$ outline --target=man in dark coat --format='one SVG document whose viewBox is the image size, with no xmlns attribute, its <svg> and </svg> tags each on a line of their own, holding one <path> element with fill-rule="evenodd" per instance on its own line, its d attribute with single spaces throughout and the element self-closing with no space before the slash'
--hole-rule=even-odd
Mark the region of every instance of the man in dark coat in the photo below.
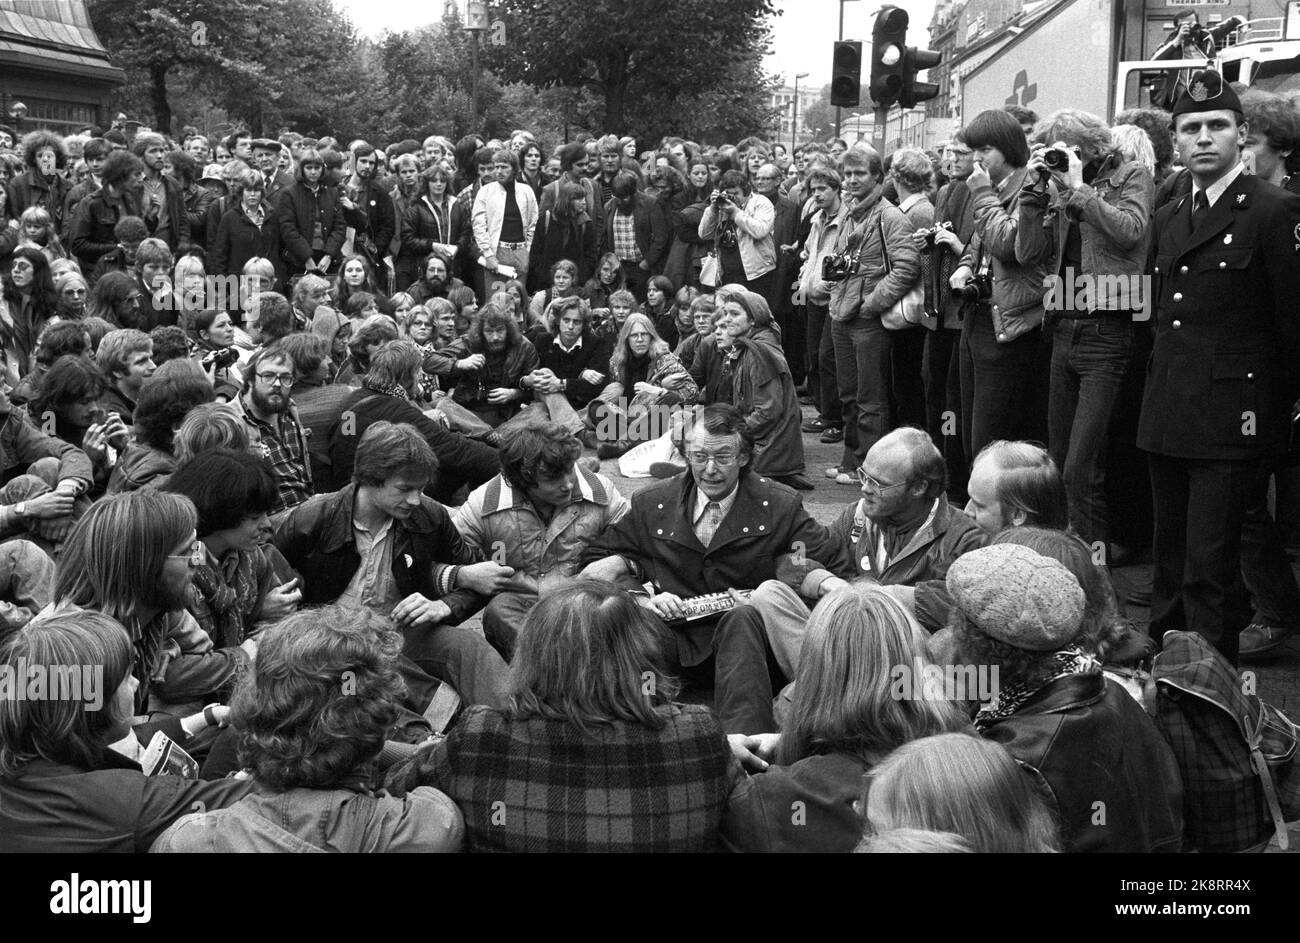
<svg viewBox="0 0 1300 943">
<path fill-rule="evenodd" d="M 67 162 L 66 150 L 61 139 L 51 131 L 39 130 L 30 133 L 23 138 L 23 155 L 27 170 L 13 179 L 8 188 L 8 210 L 13 219 L 19 219 L 24 211 L 33 206 L 43 207 L 49 214 L 57 232 L 61 232 L 66 197 L 69 186 L 61 173 Z"/>
<path fill-rule="evenodd" d="M 589 547 L 583 558 L 585 576 L 617 580 L 673 627 L 665 637 L 667 655 L 685 668 L 701 665 L 715 654 L 716 709 L 726 732 L 752 734 L 775 729 L 771 706 L 773 685 L 762 650 L 763 623 L 755 608 L 743 604 L 720 616 L 684 622 L 682 600 L 704 594 L 753 589 L 765 580 L 776 578 L 779 557 L 803 554 L 838 568 L 846 565 L 843 551 L 802 506 L 797 491 L 752 473 L 748 467 L 753 445 L 740 410 L 725 403 L 706 406 L 684 432 L 689 471 L 638 492 L 631 500 L 631 511 Z M 759 657 L 747 657 L 755 644 L 759 645 Z M 654 596 L 642 587 L 648 582 L 654 585 Z"/>
<path fill-rule="evenodd" d="M 274 202 L 279 193 L 293 185 L 294 179 L 291 175 L 278 168 L 281 155 L 281 144 L 273 139 L 257 139 L 252 142 L 253 168 L 262 176 L 265 183 L 265 199 Z"/>
<path fill-rule="evenodd" d="M 1193 181 L 1191 196 L 1169 202 L 1155 214 L 1151 251 L 1156 341 L 1149 365 L 1137 444 L 1149 454 L 1155 516 L 1151 636 L 1158 640 L 1168 628 L 1199 632 L 1235 664 L 1239 633 L 1250 621 L 1249 599 L 1240 575 L 1242 525 L 1246 509 L 1264 485 L 1263 460 L 1287 447 L 1291 404 L 1297 400 L 1296 365 L 1300 360 L 1300 199 L 1242 171 L 1239 154 L 1247 135 L 1238 95 L 1212 71 L 1197 72 L 1173 112 L 1175 143 Z"/>
<path fill-rule="evenodd" d="M 636 176 L 624 170 L 613 181 L 611 198 L 605 205 L 599 255 L 612 252 L 618 256 L 629 288 L 639 300 L 644 300 L 646 284 L 650 276 L 661 272 L 671 236 L 665 216 L 660 210 L 654 198 L 638 190 Z"/>
<path fill-rule="evenodd" d="M 101 188 L 78 203 L 70 229 L 71 235 L 69 248 L 77 258 L 85 272 L 92 272 L 102 256 L 118 248 L 120 242 L 114 230 L 120 220 L 129 216 L 139 218 L 144 169 L 143 161 L 124 150 L 110 155 L 103 165 Z"/>
<path fill-rule="evenodd" d="M 166 140 L 159 134 L 148 133 L 137 136 L 131 150 L 144 164 L 145 169 L 140 199 L 140 214 L 151 236 L 163 240 L 174 255 L 179 255 L 188 250 L 192 244 L 189 216 L 181 183 L 162 172 L 167 150 Z"/>
<path fill-rule="evenodd" d="M 358 144 L 354 152 L 354 173 L 347 183 L 340 201 L 347 224 L 355 229 L 353 246 L 356 253 L 365 256 L 376 270 L 376 276 L 386 283 L 382 268 L 383 261 L 397 232 L 396 210 L 389 192 L 376 178 L 378 164 L 376 150 L 371 144 Z"/>
</svg>

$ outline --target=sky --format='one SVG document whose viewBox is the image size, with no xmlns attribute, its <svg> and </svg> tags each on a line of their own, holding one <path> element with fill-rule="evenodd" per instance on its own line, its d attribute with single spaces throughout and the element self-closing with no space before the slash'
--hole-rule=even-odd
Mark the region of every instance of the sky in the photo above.
<svg viewBox="0 0 1300 943">
<path fill-rule="evenodd" d="M 774 18 L 774 45 L 766 61 L 769 71 L 782 75 L 787 84 L 792 84 L 796 72 L 809 72 L 809 77 L 800 82 L 820 86 L 830 81 L 832 45 L 837 36 L 840 3 L 836 0 L 775 0 L 774 6 L 784 14 Z M 373 37 L 386 30 L 397 31 L 418 27 L 441 18 L 444 0 L 334 0 L 335 4 L 347 13 L 358 30 Z M 875 0 L 853 0 L 843 4 L 845 20 L 845 38 L 869 41 L 873 17 L 883 4 Z M 927 28 L 934 9 L 934 0 L 898 0 L 897 4 L 910 13 L 909 45 L 925 48 L 928 42 Z M 465 0 L 457 0 L 463 12 Z"/>
</svg>

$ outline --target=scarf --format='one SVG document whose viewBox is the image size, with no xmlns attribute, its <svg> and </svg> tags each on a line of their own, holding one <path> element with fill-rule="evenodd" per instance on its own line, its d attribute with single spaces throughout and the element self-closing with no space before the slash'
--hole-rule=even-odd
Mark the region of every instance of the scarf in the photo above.
<svg viewBox="0 0 1300 943">
<path fill-rule="evenodd" d="M 410 396 L 407 390 L 398 383 L 384 384 L 367 375 L 362 382 L 363 388 L 384 395 L 396 397 L 400 399 L 409 401 Z"/>
<path fill-rule="evenodd" d="M 1035 694 L 1052 681 L 1066 676 L 1087 674 L 1100 670 L 1100 664 L 1095 656 L 1076 646 L 1070 646 L 1052 654 L 1055 670 L 1048 678 L 1033 684 L 1022 682 L 1000 685 L 994 699 L 977 712 L 974 723 L 977 730 L 983 731 L 996 722 L 1014 714 Z"/>
<path fill-rule="evenodd" d="M 214 567 L 210 554 L 205 558 L 205 562 L 194 568 L 192 582 L 207 612 L 207 618 L 202 618 L 203 612 L 196 613 L 199 622 L 212 638 L 214 645 L 219 648 L 234 647 L 242 643 L 258 601 L 258 584 L 251 554 L 234 551 L 227 553 Z"/>
</svg>

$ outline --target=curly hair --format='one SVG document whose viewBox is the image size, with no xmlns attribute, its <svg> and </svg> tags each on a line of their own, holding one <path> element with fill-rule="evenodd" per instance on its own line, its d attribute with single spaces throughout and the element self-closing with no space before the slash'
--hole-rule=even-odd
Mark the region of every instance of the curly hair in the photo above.
<svg viewBox="0 0 1300 943">
<path fill-rule="evenodd" d="M 398 701 L 406 689 L 395 667 L 403 641 L 387 620 L 364 607 L 329 606 L 294 613 L 261 634 L 255 669 L 242 678 L 232 698 L 232 723 L 239 734 L 239 763 L 252 770 L 259 785 L 279 793 L 294 788 L 328 789 L 345 782 L 378 754 L 399 711 Z"/>
<path fill-rule="evenodd" d="M 29 168 L 37 168 L 36 157 L 40 150 L 51 147 L 55 153 L 57 170 L 65 168 L 67 161 L 67 152 L 62 138 L 55 133 L 45 130 L 36 130 L 25 135 L 22 140 L 23 157 L 26 164 Z"/>
<path fill-rule="evenodd" d="M 143 385 L 133 416 L 136 438 L 148 446 L 171 453 L 174 429 L 179 427 L 190 410 L 199 405 L 213 401 L 215 397 L 212 385 L 201 376 L 193 378 L 160 376 L 156 374 Z"/>
<path fill-rule="evenodd" d="M 571 472 L 582 453 L 582 443 L 573 435 L 557 422 L 534 423 L 503 430 L 499 452 L 503 478 L 512 486 L 526 488 L 535 487 L 541 477 L 554 479 Z"/>
</svg>

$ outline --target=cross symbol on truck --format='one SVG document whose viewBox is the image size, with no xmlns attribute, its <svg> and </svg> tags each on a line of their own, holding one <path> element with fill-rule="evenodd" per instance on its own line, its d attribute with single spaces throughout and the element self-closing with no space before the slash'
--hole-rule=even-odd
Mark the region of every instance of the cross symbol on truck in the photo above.
<svg viewBox="0 0 1300 943">
<path fill-rule="evenodd" d="M 1018 105 L 1022 107 L 1026 107 L 1037 98 L 1037 83 L 1029 84 L 1027 70 L 1022 69 L 1017 74 L 1014 80 L 1012 94 L 1005 101 L 1005 105 Z"/>
</svg>

